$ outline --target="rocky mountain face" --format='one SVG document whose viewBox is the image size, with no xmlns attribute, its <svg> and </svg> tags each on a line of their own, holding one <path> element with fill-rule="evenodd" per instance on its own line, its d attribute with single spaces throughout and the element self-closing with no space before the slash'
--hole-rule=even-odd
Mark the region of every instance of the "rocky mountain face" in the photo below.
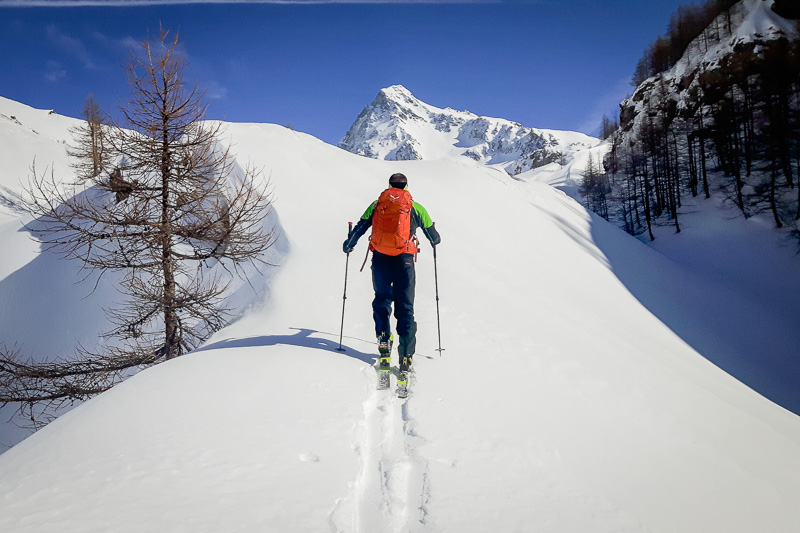
<svg viewBox="0 0 800 533">
<path fill-rule="evenodd" d="M 678 60 L 669 68 L 643 79 L 631 97 L 620 103 L 620 128 L 609 139 L 610 148 L 604 160 L 605 173 L 596 173 L 596 180 L 584 184 L 583 192 L 588 207 L 604 217 L 618 219 L 627 232 L 635 234 L 646 231 L 653 240 L 653 225 L 671 224 L 680 232 L 679 216 L 685 199 L 716 196 L 735 205 L 744 218 L 761 216 L 778 228 L 789 228 L 793 235 L 800 235 L 800 202 L 797 186 L 800 122 L 794 119 L 800 112 L 800 33 L 796 20 L 786 18 L 774 0 L 741 0 L 721 9 L 688 45 Z M 645 56 L 654 66 L 659 58 L 657 46 Z M 668 47 L 671 41 L 660 39 Z"/>
<path fill-rule="evenodd" d="M 478 116 L 468 111 L 458 111 L 450 108 L 440 109 L 422 102 L 403 86 L 397 85 L 381 90 L 372 103 L 365 107 L 338 146 L 344 149 L 366 157 L 388 160 L 416 160 L 466 157 L 487 165 L 497 165 L 511 174 L 517 174 L 556 161 L 568 161 L 576 151 L 596 146 L 600 140 L 581 133 L 530 128 L 508 120 Z"/>
<path fill-rule="evenodd" d="M 680 61 L 667 71 L 659 75 L 648 78 L 637 87 L 632 96 L 620 103 L 620 128 L 626 136 L 639 136 L 646 119 L 660 113 L 653 109 L 653 104 L 669 100 L 670 117 L 694 114 L 703 93 L 703 74 L 716 72 L 729 73 L 736 69 L 745 70 L 731 61 L 737 53 L 746 52 L 752 54 L 751 61 L 762 52 L 766 44 L 784 38 L 796 41 L 798 37 L 797 22 L 778 15 L 780 3 L 772 0 L 743 0 L 730 8 L 728 15 L 722 15 L 691 43 Z M 752 76 L 758 72 L 748 72 Z"/>
</svg>

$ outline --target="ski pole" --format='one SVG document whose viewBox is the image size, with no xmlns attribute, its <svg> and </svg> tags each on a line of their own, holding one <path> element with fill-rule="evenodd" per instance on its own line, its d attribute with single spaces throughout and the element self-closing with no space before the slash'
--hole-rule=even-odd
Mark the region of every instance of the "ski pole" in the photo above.
<svg viewBox="0 0 800 533">
<path fill-rule="evenodd" d="M 347 252 L 346 257 L 345 277 L 344 284 L 343 304 L 342 309 L 342 313 L 340 335 L 339 346 L 336 350 L 342 352 L 346 350 L 342 346 L 343 332 L 345 311 L 346 297 L 347 282 L 349 262 L 349 252 Z M 352 233 L 353 227 L 352 222 L 348 222 L 349 227 L 348 232 L 348 240 Z"/>
<path fill-rule="evenodd" d="M 436 302 L 437 318 L 437 326 L 439 347 L 437 351 L 438 351 L 441 358 L 441 352 L 444 350 L 441 346 L 441 333 L 440 320 L 439 303 L 438 278 L 437 257 L 436 246 L 433 246 L 434 269 L 435 273 Z"/>
</svg>

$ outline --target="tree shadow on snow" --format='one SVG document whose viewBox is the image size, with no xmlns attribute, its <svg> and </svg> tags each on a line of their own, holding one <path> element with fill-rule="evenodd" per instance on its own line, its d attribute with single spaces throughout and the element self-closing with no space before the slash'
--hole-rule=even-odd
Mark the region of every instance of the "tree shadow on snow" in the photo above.
<svg viewBox="0 0 800 533">
<path fill-rule="evenodd" d="M 298 331 L 292 335 L 266 335 L 244 338 L 228 339 L 212 343 L 195 350 L 196 352 L 222 348 L 236 348 L 270 346 L 282 345 L 297 346 L 339 353 L 372 365 L 378 357 L 371 353 L 365 353 L 345 344 L 340 345 L 343 351 L 339 351 L 339 342 L 322 337 L 313 334 L 332 335 L 306 328 L 289 328 Z M 359 339 L 349 339 L 364 342 Z"/>
</svg>

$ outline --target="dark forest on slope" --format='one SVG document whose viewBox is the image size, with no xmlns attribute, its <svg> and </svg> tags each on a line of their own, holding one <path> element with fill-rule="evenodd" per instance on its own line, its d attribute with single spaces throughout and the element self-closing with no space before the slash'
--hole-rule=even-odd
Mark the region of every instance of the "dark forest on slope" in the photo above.
<svg viewBox="0 0 800 533">
<path fill-rule="evenodd" d="M 745 2 L 713 1 L 681 9 L 672 18 L 667 36 L 657 38 L 637 65 L 632 81 L 638 86 L 633 96 L 621 104 L 619 123 L 609 128 L 608 120 L 604 120 L 604 135 L 612 146 L 602 164 L 588 166 L 582 188 L 588 207 L 607 219 L 617 221 L 632 235 L 647 232 L 652 240 L 652 225 L 669 222 L 680 232 L 679 210 L 686 195 L 709 197 L 719 190 L 729 197 L 745 217 L 769 211 L 777 228 L 789 227 L 799 237 L 800 209 L 800 40 L 779 30 L 768 39 L 757 33 L 749 40 L 737 40 L 719 61 L 702 62 L 676 76 L 667 73 L 685 53 L 700 56 L 729 39 L 745 13 Z M 771 10 L 785 16 L 791 15 L 794 4 L 775 2 Z M 698 30 L 701 21 L 707 25 Z"/>
</svg>

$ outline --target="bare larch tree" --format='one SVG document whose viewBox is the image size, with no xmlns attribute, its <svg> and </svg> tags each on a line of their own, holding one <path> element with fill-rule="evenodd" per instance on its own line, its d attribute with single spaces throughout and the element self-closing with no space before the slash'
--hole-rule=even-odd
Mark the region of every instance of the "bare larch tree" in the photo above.
<svg viewBox="0 0 800 533">
<path fill-rule="evenodd" d="M 71 153 L 80 159 L 75 166 L 81 186 L 66 189 L 53 175 L 37 175 L 35 168 L 26 191 L 26 207 L 37 219 L 32 229 L 45 246 L 71 259 L 79 259 L 97 278 L 110 271 L 122 273 L 121 290 L 127 298 L 120 306 L 106 310 L 112 325 L 102 349 L 90 350 L 78 347 L 76 359 L 45 362 L 22 361 L 17 352 L 0 349 L 0 404 L 18 403 L 22 414 L 47 413 L 70 402 L 102 392 L 136 369 L 184 354 L 225 325 L 229 310 L 221 304 L 234 274 L 242 277 L 245 264 L 265 264 L 262 257 L 275 240 L 275 231 L 264 226 L 271 207 L 266 180 L 252 168 L 242 171 L 218 141 L 220 124 L 204 120 L 205 110 L 200 89 L 186 89 L 184 78 L 185 58 L 180 52 L 178 39 L 162 29 L 158 39 L 144 41 L 128 62 L 127 73 L 132 92 L 130 103 L 120 106 L 122 124 L 105 125 L 98 110 L 87 102 L 87 126 L 77 133 Z"/>
<path fill-rule="evenodd" d="M 104 115 L 99 105 L 94 98 L 93 94 L 89 94 L 82 111 L 85 122 L 78 126 L 70 129 L 73 139 L 73 144 L 69 148 L 67 152 L 71 159 L 72 166 L 75 171 L 77 184 L 94 181 L 109 164 L 110 151 L 108 149 L 106 139 L 108 132 L 108 120 Z"/>
</svg>

